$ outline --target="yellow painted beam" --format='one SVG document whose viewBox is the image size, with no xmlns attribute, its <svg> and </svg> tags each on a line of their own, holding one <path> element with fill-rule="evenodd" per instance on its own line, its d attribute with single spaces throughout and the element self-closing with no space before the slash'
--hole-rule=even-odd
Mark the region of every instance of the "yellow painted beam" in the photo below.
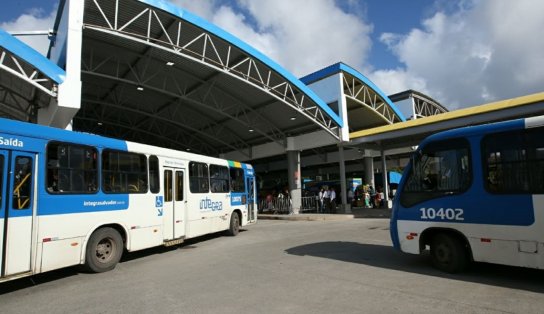
<svg viewBox="0 0 544 314">
<path fill-rule="evenodd" d="M 444 113 L 408 121 L 357 131 L 350 133 L 350 138 L 351 140 L 366 136 L 374 135 L 413 127 L 431 124 L 461 118 L 468 116 L 476 115 L 517 107 L 528 105 L 538 102 L 544 101 L 544 92 L 535 94 L 509 99 L 472 107 L 467 108 Z"/>
</svg>

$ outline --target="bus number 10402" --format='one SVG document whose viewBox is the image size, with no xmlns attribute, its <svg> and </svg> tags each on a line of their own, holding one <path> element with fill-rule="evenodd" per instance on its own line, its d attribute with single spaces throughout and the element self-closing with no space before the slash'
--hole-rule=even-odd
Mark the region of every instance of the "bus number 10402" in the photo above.
<svg viewBox="0 0 544 314">
<path fill-rule="evenodd" d="M 421 216 L 420 218 L 423 220 L 433 220 L 437 219 L 444 220 L 451 220 L 462 221 L 464 220 L 463 213 L 464 213 L 463 209 L 458 208 L 452 209 L 454 208 L 441 208 L 437 209 L 431 208 L 420 208 Z"/>
</svg>

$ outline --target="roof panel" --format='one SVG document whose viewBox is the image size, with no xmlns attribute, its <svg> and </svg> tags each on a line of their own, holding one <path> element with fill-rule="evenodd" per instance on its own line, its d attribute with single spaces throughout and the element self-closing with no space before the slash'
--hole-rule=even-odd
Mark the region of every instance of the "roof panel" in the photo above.
<svg viewBox="0 0 544 314">
<path fill-rule="evenodd" d="M 199 27 L 234 45 L 250 55 L 256 58 L 261 62 L 278 73 L 302 91 L 309 97 L 337 123 L 340 127 L 343 126 L 342 119 L 335 113 L 310 89 L 292 74 L 260 52 L 231 34 L 201 18 L 191 13 L 164 1 L 158 0 L 139 0 L 139 1 L 161 9 L 174 15 Z"/>
</svg>

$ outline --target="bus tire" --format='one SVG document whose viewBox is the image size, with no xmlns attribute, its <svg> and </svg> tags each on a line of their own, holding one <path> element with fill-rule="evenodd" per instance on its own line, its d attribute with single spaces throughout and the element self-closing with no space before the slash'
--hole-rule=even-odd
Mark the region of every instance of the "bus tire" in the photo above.
<svg viewBox="0 0 544 314">
<path fill-rule="evenodd" d="M 84 267 L 87 271 L 96 273 L 105 272 L 114 269 L 121 258 L 123 251 L 123 241 L 121 236 L 117 230 L 109 227 L 97 229 L 91 236 L 86 247 L 86 254 Z"/>
<path fill-rule="evenodd" d="M 231 216 L 229 229 L 227 230 L 227 234 L 230 236 L 234 236 L 238 235 L 240 228 L 240 220 L 239 215 L 235 212 L 233 212 Z"/>
<path fill-rule="evenodd" d="M 457 273 L 463 271 L 468 264 L 468 255 L 464 244 L 456 237 L 442 233 L 438 233 L 433 239 L 430 248 L 431 259 L 434 267 L 440 270 L 450 273 Z"/>
</svg>

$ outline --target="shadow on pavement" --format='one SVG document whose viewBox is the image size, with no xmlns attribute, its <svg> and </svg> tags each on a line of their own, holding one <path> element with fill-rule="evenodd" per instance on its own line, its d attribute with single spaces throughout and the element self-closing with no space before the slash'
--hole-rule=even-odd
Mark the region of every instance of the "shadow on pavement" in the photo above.
<svg viewBox="0 0 544 314">
<path fill-rule="evenodd" d="M 352 242 L 319 242 L 295 247 L 285 250 L 289 254 L 303 256 L 311 256 L 331 259 L 383 268 L 451 279 L 471 282 L 488 285 L 511 288 L 543 293 L 544 289 L 542 283 L 544 279 L 544 272 L 540 270 L 491 264 L 483 263 L 472 263 L 470 268 L 461 274 L 448 274 L 432 268 L 429 256 L 405 254 L 397 251 L 390 246 L 367 244 Z"/>
<path fill-rule="evenodd" d="M 79 275 L 84 272 L 80 266 L 78 265 L 31 276 L 0 283 L 0 295 L 35 286 L 42 285 L 54 281 L 70 277 Z M 120 262 L 120 264 L 137 259 L 160 254 L 168 253 L 179 249 L 183 250 L 197 248 L 200 243 L 224 236 L 224 233 L 219 232 L 217 233 L 209 234 L 187 240 L 181 244 L 168 247 L 160 246 L 133 252 L 124 252 Z M 240 232 L 245 232 L 247 229 L 240 229 Z"/>
</svg>

